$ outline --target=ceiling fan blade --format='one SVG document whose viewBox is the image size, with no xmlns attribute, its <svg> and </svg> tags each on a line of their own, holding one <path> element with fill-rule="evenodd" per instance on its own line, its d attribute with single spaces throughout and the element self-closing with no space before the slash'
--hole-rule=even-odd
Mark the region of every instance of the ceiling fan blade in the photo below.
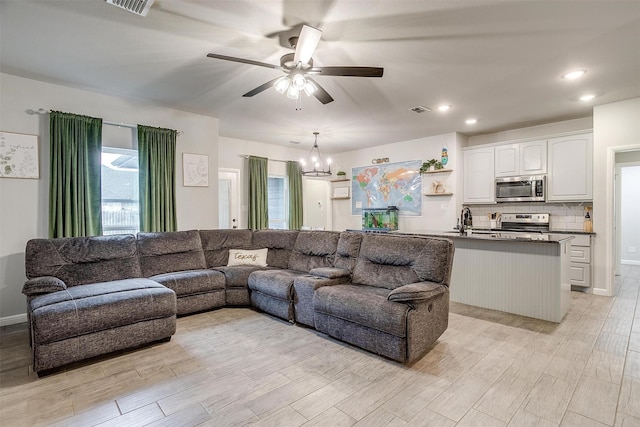
<svg viewBox="0 0 640 427">
<path fill-rule="evenodd" d="M 275 69 L 282 70 L 282 67 L 278 65 L 275 65 L 257 61 L 246 59 L 228 56 L 211 53 L 208 53 L 207 57 L 216 59 L 220 59 L 229 61 L 242 63 Z"/>
<path fill-rule="evenodd" d="M 297 64 L 301 62 L 303 64 L 307 64 L 311 58 L 320 40 L 322 33 L 322 31 L 304 24 L 301 31 L 296 45 L 294 59 L 294 63 Z"/>
<path fill-rule="evenodd" d="M 334 100 L 325 89 L 320 86 L 316 81 L 311 78 L 307 76 L 306 79 L 315 85 L 317 89 L 313 94 L 313 96 L 317 98 L 322 104 L 327 104 L 333 101 L 335 101 Z"/>
<path fill-rule="evenodd" d="M 342 76 L 365 77 L 382 77 L 384 69 L 379 67 L 343 66 L 331 66 L 327 67 L 317 67 L 307 70 L 306 73 L 310 74 L 332 76 Z"/>
<path fill-rule="evenodd" d="M 280 79 L 282 77 L 278 77 L 263 84 L 248 92 L 243 95 L 243 97 L 251 97 L 260 93 L 272 87 L 275 82 L 276 81 Z"/>
</svg>

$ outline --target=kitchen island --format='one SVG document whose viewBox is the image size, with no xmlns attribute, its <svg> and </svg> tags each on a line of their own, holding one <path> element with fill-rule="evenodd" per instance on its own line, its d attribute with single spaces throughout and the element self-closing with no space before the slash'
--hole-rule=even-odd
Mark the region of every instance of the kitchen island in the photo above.
<svg viewBox="0 0 640 427">
<path fill-rule="evenodd" d="M 450 290 L 451 301 L 535 318 L 559 323 L 569 309 L 571 294 L 569 275 L 570 253 L 572 236 L 557 234 L 520 237 L 502 233 L 460 235 L 456 232 L 425 231 L 405 232 L 400 234 L 424 235 L 449 238 L 454 241 L 455 251 Z"/>
</svg>

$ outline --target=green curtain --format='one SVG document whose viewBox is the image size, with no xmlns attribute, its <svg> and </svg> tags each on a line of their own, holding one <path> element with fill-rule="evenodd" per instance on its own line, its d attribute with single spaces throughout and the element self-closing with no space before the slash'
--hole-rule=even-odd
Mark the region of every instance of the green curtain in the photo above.
<svg viewBox="0 0 640 427">
<path fill-rule="evenodd" d="M 102 235 L 101 205 L 101 161 L 102 139 L 102 119 L 54 111 L 50 115 L 50 169 L 49 234 L 50 238 Z"/>
<path fill-rule="evenodd" d="M 154 232 L 175 231 L 177 228 L 175 190 L 175 173 L 176 141 L 177 131 L 173 130 L 137 125 L 138 139 L 139 171 L 140 225 L 141 231 Z"/>
<path fill-rule="evenodd" d="M 301 166 L 299 162 L 295 161 L 288 161 L 287 164 L 288 186 L 289 192 L 289 230 L 299 230 L 303 224 L 303 199 Z"/>
<path fill-rule="evenodd" d="M 268 201 L 267 196 L 268 174 L 268 159 L 262 157 L 250 156 L 248 163 L 249 177 L 248 228 L 254 230 L 259 230 L 268 228 Z"/>
</svg>

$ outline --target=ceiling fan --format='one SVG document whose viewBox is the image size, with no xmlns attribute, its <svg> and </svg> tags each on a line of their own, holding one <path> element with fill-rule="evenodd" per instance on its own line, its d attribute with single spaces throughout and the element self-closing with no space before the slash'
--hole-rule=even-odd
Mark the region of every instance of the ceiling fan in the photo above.
<svg viewBox="0 0 640 427">
<path fill-rule="evenodd" d="M 291 99 L 298 99 L 301 92 L 305 92 L 308 96 L 313 96 L 324 104 L 330 103 L 335 99 L 310 76 L 341 76 L 364 77 L 382 77 L 384 69 L 379 67 L 344 66 L 314 67 L 312 57 L 322 35 L 322 31 L 307 25 L 303 25 L 298 37 L 290 37 L 289 42 L 296 52 L 283 55 L 280 60 L 280 66 L 252 60 L 210 53 L 206 57 L 242 63 L 280 70 L 287 75 L 269 81 L 244 94 L 243 97 L 251 97 L 260 93 L 273 86 L 279 92 L 287 95 Z"/>
</svg>

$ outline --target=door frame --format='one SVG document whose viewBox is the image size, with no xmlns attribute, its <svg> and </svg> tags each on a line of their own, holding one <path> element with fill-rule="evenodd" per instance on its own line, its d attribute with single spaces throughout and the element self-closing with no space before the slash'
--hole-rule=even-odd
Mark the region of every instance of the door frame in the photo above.
<svg viewBox="0 0 640 427">
<path fill-rule="evenodd" d="M 238 230 L 247 226 L 242 223 L 241 212 L 241 204 L 242 188 L 241 173 L 240 169 L 230 168 L 218 168 L 218 181 L 222 174 L 231 174 L 236 182 L 236 188 L 235 195 L 232 195 L 231 201 L 232 205 L 232 214 L 235 209 L 235 216 Z M 219 199 L 218 201 L 218 210 L 219 208 Z"/>
<path fill-rule="evenodd" d="M 616 162 L 615 158 L 617 153 L 640 150 L 640 144 L 633 145 L 613 147 L 607 148 L 606 165 L 605 220 L 605 231 L 604 235 L 605 243 L 605 294 L 593 291 L 596 295 L 613 296 L 615 289 L 616 251 L 616 245 L 620 243 L 616 239 L 616 232 L 615 228 L 616 222 L 615 218 L 616 192 Z"/>
</svg>

